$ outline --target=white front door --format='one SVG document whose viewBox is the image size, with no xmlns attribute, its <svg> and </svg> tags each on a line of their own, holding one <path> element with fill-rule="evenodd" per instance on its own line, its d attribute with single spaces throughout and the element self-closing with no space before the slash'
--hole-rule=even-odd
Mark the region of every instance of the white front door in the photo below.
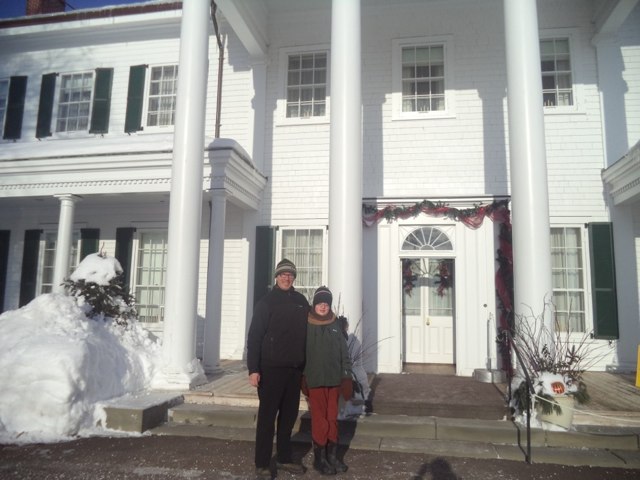
<svg viewBox="0 0 640 480">
<path fill-rule="evenodd" d="M 404 332 L 404 363 L 427 363 L 454 364 L 453 320 L 454 290 L 453 274 L 454 264 L 453 259 L 431 258 L 403 259 L 403 310 Z"/>
</svg>

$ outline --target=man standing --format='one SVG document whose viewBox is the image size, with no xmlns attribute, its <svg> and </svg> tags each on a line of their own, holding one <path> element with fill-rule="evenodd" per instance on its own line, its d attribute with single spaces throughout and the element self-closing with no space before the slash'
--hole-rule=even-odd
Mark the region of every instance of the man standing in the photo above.
<svg viewBox="0 0 640 480">
<path fill-rule="evenodd" d="M 256 434 L 255 461 L 257 478 L 263 480 L 272 478 L 270 467 L 276 418 L 277 416 L 276 453 L 276 468 L 293 473 L 305 473 L 304 466 L 292 462 L 291 434 L 299 412 L 301 375 L 304 367 L 307 320 L 309 305 L 305 297 L 292 287 L 296 276 L 296 267 L 290 260 L 284 259 L 277 264 L 275 272 L 275 286 L 255 306 L 247 341 L 247 364 L 250 384 L 258 389 L 259 405 Z"/>
</svg>

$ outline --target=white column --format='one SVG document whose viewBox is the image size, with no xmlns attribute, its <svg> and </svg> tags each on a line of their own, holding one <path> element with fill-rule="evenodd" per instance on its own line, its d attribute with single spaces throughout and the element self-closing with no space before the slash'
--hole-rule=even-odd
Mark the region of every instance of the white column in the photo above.
<svg viewBox="0 0 640 480">
<path fill-rule="evenodd" d="M 544 308 L 545 302 L 551 301 L 552 290 L 551 271 L 549 208 L 540 58 L 536 0 L 504 0 L 506 56 L 507 70 L 511 192 L 512 201 L 514 292 L 514 309 L 516 316 L 543 315 L 548 328 L 552 327 L 551 314 Z"/>
<path fill-rule="evenodd" d="M 361 68 L 361 23 L 360 0 L 332 0 L 331 50 L 331 95 L 329 216 L 329 287 L 333 293 L 335 305 L 339 301 L 343 311 L 352 325 L 356 325 L 362 318 L 362 169 Z"/>
<path fill-rule="evenodd" d="M 223 279 L 224 253 L 226 206 L 226 193 L 222 190 L 212 191 L 211 197 L 212 201 L 210 220 L 207 286 L 205 323 L 204 334 L 204 348 L 203 361 L 205 372 L 212 373 L 219 369 L 220 352 L 221 310 Z"/>
<path fill-rule="evenodd" d="M 52 285 L 52 291 L 55 293 L 64 293 L 64 288 L 61 284 L 69 274 L 70 255 L 72 245 L 74 212 L 75 202 L 81 198 L 70 194 L 55 195 L 60 201 L 60 211 L 56 247 Z"/>
<path fill-rule="evenodd" d="M 204 380 L 201 367 L 195 356 L 195 340 L 196 324 L 203 182 L 204 140 L 206 89 L 208 73 L 208 28 L 210 20 L 209 0 L 190 0 L 183 3 L 174 143 L 169 220 L 167 272 L 163 342 L 165 387 L 188 388 Z"/>
</svg>

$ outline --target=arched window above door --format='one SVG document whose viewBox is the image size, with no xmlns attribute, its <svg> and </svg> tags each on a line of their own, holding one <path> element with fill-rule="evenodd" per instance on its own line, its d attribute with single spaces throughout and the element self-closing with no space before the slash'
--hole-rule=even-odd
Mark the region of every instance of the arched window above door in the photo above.
<svg viewBox="0 0 640 480">
<path fill-rule="evenodd" d="M 409 251 L 425 251 L 429 250 L 438 251 L 449 251 L 453 250 L 453 245 L 451 240 L 447 234 L 441 228 L 425 226 L 413 230 L 406 236 L 402 245 L 402 250 Z"/>
</svg>

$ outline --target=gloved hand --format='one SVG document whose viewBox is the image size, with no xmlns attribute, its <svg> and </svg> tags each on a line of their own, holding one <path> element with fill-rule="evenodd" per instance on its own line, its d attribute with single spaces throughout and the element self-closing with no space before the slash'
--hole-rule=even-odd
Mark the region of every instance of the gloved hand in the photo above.
<svg viewBox="0 0 640 480">
<path fill-rule="evenodd" d="M 301 381 L 301 391 L 307 398 L 309 395 L 309 389 L 307 384 L 306 377 L 303 375 L 302 374 Z"/>
<path fill-rule="evenodd" d="M 341 393 L 345 401 L 347 401 L 351 399 L 353 395 L 353 382 L 351 378 L 344 378 L 341 380 L 340 389 Z"/>
</svg>

